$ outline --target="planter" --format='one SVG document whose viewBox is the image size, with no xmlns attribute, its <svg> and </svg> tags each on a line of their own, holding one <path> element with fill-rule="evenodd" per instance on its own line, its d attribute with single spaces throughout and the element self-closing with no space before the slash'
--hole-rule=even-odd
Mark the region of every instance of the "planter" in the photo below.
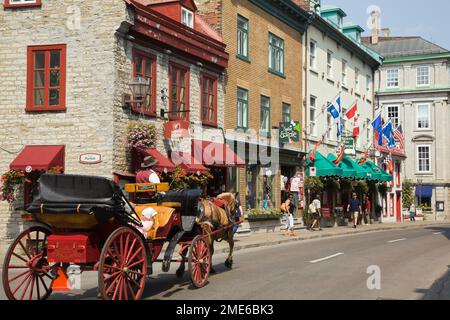
<svg viewBox="0 0 450 320">
<path fill-rule="evenodd" d="M 252 231 L 250 232 L 259 233 L 277 232 L 281 231 L 282 223 L 281 217 L 277 219 L 255 220 L 249 220 L 244 224 L 248 224 L 247 227 Z"/>
</svg>

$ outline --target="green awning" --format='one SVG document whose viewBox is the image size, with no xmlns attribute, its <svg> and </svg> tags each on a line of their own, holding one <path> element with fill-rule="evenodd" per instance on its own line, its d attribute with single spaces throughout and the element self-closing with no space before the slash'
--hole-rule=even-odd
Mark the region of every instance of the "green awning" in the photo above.
<svg viewBox="0 0 450 320">
<path fill-rule="evenodd" d="M 342 161 L 339 166 L 343 169 L 345 177 L 349 177 L 358 180 L 370 180 L 371 174 L 363 167 L 358 164 L 352 159 L 350 157 L 344 156 L 343 160 Z M 333 161 L 337 158 L 334 154 L 329 154 L 328 157 L 329 160 Z M 345 171 L 347 171 L 348 175 L 345 174 Z"/>
<path fill-rule="evenodd" d="M 311 150 L 308 154 L 307 161 L 307 168 L 306 173 L 308 177 L 310 175 L 309 171 L 311 167 L 315 167 L 317 172 L 316 176 L 319 177 L 339 177 L 343 175 L 343 173 L 342 169 L 337 166 L 326 158 L 319 152 L 316 152 L 316 158 L 314 163 L 311 163 L 309 159 L 309 155 L 310 155 L 312 151 Z"/>
<path fill-rule="evenodd" d="M 383 182 L 389 182 L 393 180 L 393 177 L 387 173 L 382 169 L 370 161 L 367 161 L 367 162 L 363 164 L 363 167 L 369 171 L 371 171 L 372 177 L 371 181 L 372 180 Z"/>
<path fill-rule="evenodd" d="M 346 157 L 344 157 L 344 158 L 338 166 L 338 167 L 342 169 L 343 175 L 342 174 L 343 177 L 352 178 L 356 178 L 357 174 L 356 170 L 353 167 L 347 160 L 346 162 Z M 338 158 L 336 156 L 332 154 L 328 154 L 327 159 L 334 164 L 333 161 L 334 161 Z"/>
</svg>

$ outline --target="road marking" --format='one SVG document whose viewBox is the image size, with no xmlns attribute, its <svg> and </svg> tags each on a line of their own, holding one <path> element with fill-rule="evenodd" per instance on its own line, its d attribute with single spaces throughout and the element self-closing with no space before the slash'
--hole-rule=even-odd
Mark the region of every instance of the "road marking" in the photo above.
<svg viewBox="0 0 450 320">
<path fill-rule="evenodd" d="M 432 233 L 435 235 L 439 235 L 443 233 L 441 232 Z"/>
<path fill-rule="evenodd" d="M 331 259 L 344 254 L 345 253 L 339 253 L 329 256 L 319 259 L 310 261 L 310 263 L 316 263 Z"/>
<path fill-rule="evenodd" d="M 403 239 L 399 239 L 388 241 L 386 242 L 388 243 L 393 243 L 403 241 L 407 239 L 405 238 L 401 238 Z"/>
</svg>

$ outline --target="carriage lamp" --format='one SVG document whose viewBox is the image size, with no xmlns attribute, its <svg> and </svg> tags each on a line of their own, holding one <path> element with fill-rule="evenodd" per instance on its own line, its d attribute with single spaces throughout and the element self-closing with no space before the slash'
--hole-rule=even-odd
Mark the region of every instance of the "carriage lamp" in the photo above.
<svg viewBox="0 0 450 320">
<path fill-rule="evenodd" d="M 129 84 L 129 86 L 131 90 L 132 94 L 132 95 L 128 94 L 124 94 L 123 97 L 123 107 L 127 107 L 127 108 L 131 107 L 131 104 L 136 104 L 140 105 L 140 104 L 144 103 L 145 100 L 148 94 L 150 89 L 149 87 L 150 85 L 149 80 L 146 79 L 141 77 L 137 77 L 134 79 Z"/>
</svg>

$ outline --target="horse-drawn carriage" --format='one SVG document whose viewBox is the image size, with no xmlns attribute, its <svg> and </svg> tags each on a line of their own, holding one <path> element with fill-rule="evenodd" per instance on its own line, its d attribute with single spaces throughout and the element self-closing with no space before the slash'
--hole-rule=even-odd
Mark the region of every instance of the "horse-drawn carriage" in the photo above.
<svg viewBox="0 0 450 320">
<path fill-rule="evenodd" d="M 39 194 L 27 210 L 37 223 L 32 227 L 22 232 L 11 245 L 5 257 L 3 271 L 3 285 L 7 297 L 12 300 L 43 300 L 48 298 L 53 291 L 67 291 L 70 287 L 67 274 L 73 270 L 98 272 L 99 293 L 105 299 L 119 300 L 126 299 L 140 299 L 143 293 L 147 277 L 153 273 L 153 263 L 162 261 L 162 272 L 169 272 L 171 262 L 181 262 L 176 274 L 181 277 L 184 273 L 186 260 L 193 286 L 200 288 L 206 284 L 211 270 L 213 248 L 212 243 L 219 238 L 228 240 L 230 244 L 230 254 L 225 264 L 231 268 L 232 260 L 233 238 L 231 228 L 235 224 L 231 219 L 224 223 L 224 212 L 228 218 L 234 197 L 226 200 L 219 209 L 212 199 L 203 199 L 201 190 L 170 191 L 168 183 L 154 184 L 130 184 L 125 186 L 125 191 L 136 196 L 136 204 L 130 202 L 117 184 L 105 178 L 73 175 L 43 175 L 39 182 Z M 157 213 L 154 219 L 154 227 L 148 232 L 142 232 L 142 212 L 147 208 L 153 208 Z M 177 245 L 180 258 L 173 258 Z M 166 242 L 167 244 L 163 257 L 159 257 Z M 147 195 L 144 201 L 139 201 L 139 195 Z"/>
</svg>

